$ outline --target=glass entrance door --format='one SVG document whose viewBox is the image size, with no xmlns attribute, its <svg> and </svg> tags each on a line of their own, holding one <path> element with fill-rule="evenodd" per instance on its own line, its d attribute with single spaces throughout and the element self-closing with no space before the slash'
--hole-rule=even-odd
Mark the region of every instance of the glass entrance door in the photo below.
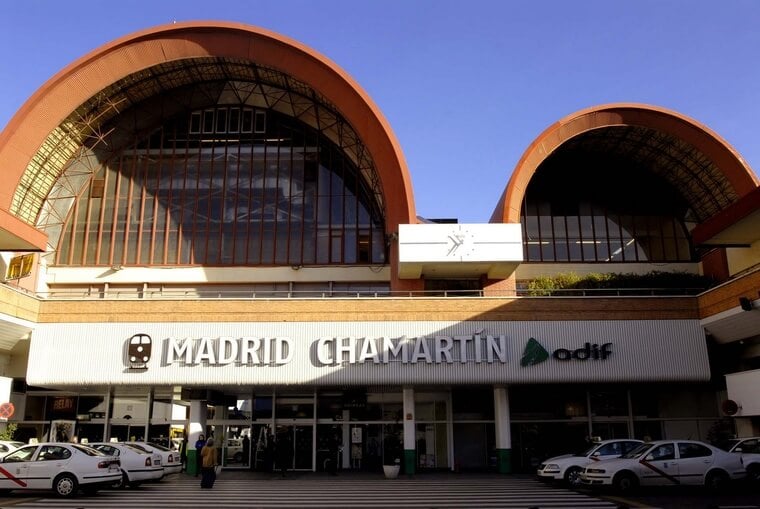
<svg viewBox="0 0 760 509">
<path fill-rule="evenodd" d="M 278 470 L 313 470 L 313 424 L 308 425 L 294 424 L 292 425 L 278 425 L 276 430 L 275 443 L 275 463 Z"/>
<path fill-rule="evenodd" d="M 224 425 L 222 435 L 224 438 L 218 446 L 221 451 L 221 460 L 224 467 L 248 468 L 251 460 L 251 428 L 248 424 L 240 425 Z"/>
</svg>

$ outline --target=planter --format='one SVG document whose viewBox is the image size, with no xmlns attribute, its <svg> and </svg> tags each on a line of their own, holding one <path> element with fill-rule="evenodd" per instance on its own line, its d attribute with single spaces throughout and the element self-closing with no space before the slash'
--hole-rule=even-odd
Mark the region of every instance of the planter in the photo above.
<svg viewBox="0 0 760 509">
<path fill-rule="evenodd" d="M 383 468 L 385 477 L 388 479 L 394 479 L 398 477 L 400 470 L 400 465 L 384 465 Z"/>
</svg>

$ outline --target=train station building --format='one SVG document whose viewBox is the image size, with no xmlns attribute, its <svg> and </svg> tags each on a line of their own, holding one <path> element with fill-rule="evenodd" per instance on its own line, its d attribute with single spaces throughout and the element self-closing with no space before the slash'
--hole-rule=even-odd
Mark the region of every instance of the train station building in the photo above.
<svg viewBox="0 0 760 509">
<path fill-rule="evenodd" d="M 108 43 L 65 67 L 31 96 L 0 134 L 0 400 L 21 441 L 75 435 L 79 441 L 142 439 L 170 444 L 210 433 L 220 441 L 225 468 L 268 469 L 273 442 L 292 443 L 291 469 L 319 472 L 334 453 L 343 469 L 377 471 L 398 461 L 406 473 L 434 470 L 531 471 L 544 457 L 581 448 L 590 437 L 687 438 L 714 441 L 728 434 L 760 435 L 760 206 L 759 178 L 727 141 L 697 121 L 665 108 L 633 103 L 594 106 L 558 120 L 535 138 L 514 167 L 504 161 L 504 191 L 491 216 L 476 224 L 427 217 L 415 208 L 411 174 L 392 128 L 364 89 L 334 62 L 296 41 L 263 29 L 235 23 L 192 22 L 152 28 Z M 471 169 L 466 175 L 444 175 L 452 187 L 479 184 Z"/>
</svg>

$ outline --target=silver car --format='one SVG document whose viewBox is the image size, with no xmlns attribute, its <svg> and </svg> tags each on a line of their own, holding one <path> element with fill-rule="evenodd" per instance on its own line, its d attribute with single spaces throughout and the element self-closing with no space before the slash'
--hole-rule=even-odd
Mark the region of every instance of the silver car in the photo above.
<svg viewBox="0 0 760 509">
<path fill-rule="evenodd" d="M 662 440 L 643 444 L 620 458 L 600 461 L 586 466 L 580 476 L 583 485 L 592 487 L 611 486 L 620 492 L 629 492 L 640 486 L 656 486 L 701 485 L 716 491 L 724 488 L 731 481 L 745 478 L 746 474 L 741 455 L 730 453 L 703 442 L 688 440 Z"/>
</svg>

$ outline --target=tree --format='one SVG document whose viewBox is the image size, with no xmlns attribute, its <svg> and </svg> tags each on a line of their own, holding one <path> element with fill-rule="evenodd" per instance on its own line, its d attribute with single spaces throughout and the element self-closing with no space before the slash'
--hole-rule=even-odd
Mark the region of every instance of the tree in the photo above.
<svg viewBox="0 0 760 509">
<path fill-rule="evenodd" d="M 13 423 L 7 423 L 4 430 L 0 431 L 0 440 L 9 441 L 14 440 L 14 435 L 17 429 L 17 424 Z"/>
</svg>

